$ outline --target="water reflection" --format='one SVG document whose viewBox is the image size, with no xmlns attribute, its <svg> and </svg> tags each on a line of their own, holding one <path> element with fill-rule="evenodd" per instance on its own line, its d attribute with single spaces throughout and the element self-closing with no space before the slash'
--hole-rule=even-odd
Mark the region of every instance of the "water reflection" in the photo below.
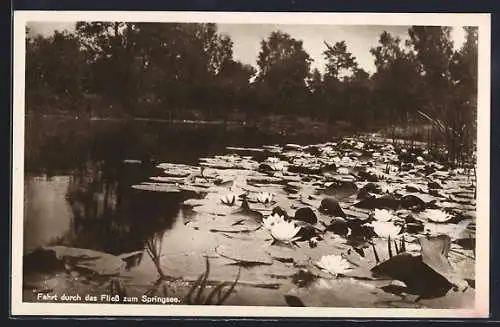
<svg viewBox="0 0 500 327">
<path fill-rule="evenodd" d="M 142 177 L 142 166 L 122 164 L 120 168 L 111 171 L 118 171 L 127 176 L 110 172 L 105 162 L 86 162 L 82 167 L 70 175 L 47 178 L 28 177 L 26 198 L 25 251 L 29 251 L 38 246 L 51 244 L 93 249 L 116 254 L 141 249 L 153 233 L 171 228 L 182 200 L 179 195 L 171 195 L 137 191 L 130 188 L 130 184 Z"/>
<path fill-rule="evenodd" d="M 58 176 L 54 177 L 40 176 L 26 176 L 25 188 L 24 221 L 24 252 L 26 253 L 31 251 L 38 246 L 47 244 L 53 242 L 54 238 L 61 237 L 70 230 L 72 210 L 71 205 L 66 201 L 65 196 L 71 180 L 70 176 Z"/>
<path fill-rule="evenodd" d="M 225 153 L 225 146 L 257 146 L 278 141 L 279 136 L 266 135 L 254 129 L 226 126 L 207 126 L 124 121 L 120 122 L 54 119 L 46 119 L 27 117 L 26 123 L 25 186 L 25 204 L 24 253 L 28 252 L 39 246 L 50 245 L 63 245 L 97 250 L 117 254 L 145 248 L 150 240 L 171 228 L 178 217 L 181 204 L 187 195 L 140 191 L 130 188 L 132 184 L 139 183 L 161 172 L 155 170 L 158 162 L 173 162 L 189 164 L 196 164 L 199 158 Z"/>
</svg>

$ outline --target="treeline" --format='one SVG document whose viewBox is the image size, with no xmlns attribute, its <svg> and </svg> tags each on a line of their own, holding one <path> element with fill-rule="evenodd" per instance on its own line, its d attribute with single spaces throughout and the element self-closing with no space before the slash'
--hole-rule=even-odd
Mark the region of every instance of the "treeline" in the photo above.
<svg viewBox="0 0 500 327">
<path fill-rule="evenodd" d="M 55 32 L 51 37 L 33 36 L 27 30 L 26 57 L 26 106 L 28 111 L 51 113 L 64 112 L 105 116 L 133 116 L 175 119 L 229 119 L 239 114 L 243 119 L 252 120 L 271 114 L 301 116 L 324 122 L 345 121 L 357 126 L 367 126 L 373 124 L 405 124 L 419 117 L 418 111 L 424 113 L 439 126 L 440 122 L 454 132 L 473 131 L 475 127 L 477 85 L 477 27 L 465 27 L 466 39 L 462 47 L 455 51 L 450 35 L 452 28 L 413 26 L 408 30 L 409 39 L 405 42 L 386 32 L 381 33 L 378 45 L 370 50 L 377 70 L 372 75 L 361 69 L 345 41 L 340 40 L 333 44 L 325 43 L 323 55 L 326 62 L 323 72 L 311 68 L 312 59 L 304 49 L 302 41 L 280 31 L 273 32 L 261 42 L 257 63 L 258 69 L 233 59 L 233 40 L 217 31 L 217 24 L 170 23 L 77 22 L 75 32 Z"/>
</svg>

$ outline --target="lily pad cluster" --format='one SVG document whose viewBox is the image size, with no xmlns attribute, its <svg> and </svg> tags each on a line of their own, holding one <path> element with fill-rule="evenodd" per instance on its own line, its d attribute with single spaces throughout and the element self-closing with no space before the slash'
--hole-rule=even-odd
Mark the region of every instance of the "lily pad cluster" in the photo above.
<svg viewBox="0 0 500 327">
<path fill-rule="evenodd" d="M 464 280 L 474 280 L 470 267 L 474 263 L 475 240 L 475 182 L 473 174 L 465 169 L 454 169 L 434 160 L 425 150 L 412 147 L 398 147 L 386 142 L 378 142 L 356 138 L 347 138 L 339 141 L 305 146 L 294 144 L 264 146 L 260 149 L 230 148 L 229 153 L 208 158 L 201 158 L 198 166 L 165 163 L 158 166 L 164 172 L 133 188 L 152 191 L 197 193 L 184 201 L 184 205 L 195 213 L 186 224 L 194 229 L 223 235 L 214 253 L 242 265 L 264 267 L 267 275 L 279 263 L 287 264 L 284 275 L 293 281 L 298 271 L 324 279 L 346 276 L 353 278 L 374 280 L 374 275 L 381 274 L 421 293 L 426 293 L 413 284 L 418 283 L 392 271 L 392 265 L 398 271 L 413 267 L 415 271 L 427 271 L 420 280 L 439 280 L 432 288 L 448 289 Z M 453 266 L 453 262 L 473 262 L 448 271 L 443 266 Z M 431 247 L 438 239 L 441 245 Z"/>
</svg>

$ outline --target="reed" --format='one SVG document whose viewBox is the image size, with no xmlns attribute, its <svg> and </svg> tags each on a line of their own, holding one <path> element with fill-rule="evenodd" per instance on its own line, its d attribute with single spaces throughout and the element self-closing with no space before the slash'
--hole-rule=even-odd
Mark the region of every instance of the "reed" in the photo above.
<svg viewBox="0 0 500 327">
<path fill-rule="evenodd" d="M 166 276 L 163 271 L 161 267 L 161 262 L 160 262 L 163 240 L 163 236 L 160 236 L 156 235 L 146 241 L 146 251 L 151 258 L 153 262 L 160 277 L 159 279 L 162 280 L 166 278 Z"/>
<path fill-rule="evenodd" d="M 219 284 L 205 297 L 204 296 L 207 287 L 208 279 L 210 272 L 210 266 L 209 261 L 207 257 L 205 257 L 206 261 L 206 268 L 204 273 L 200 275 L 191 288 L 185 298 L 185 303 L 195 305 L 220 305 L 224 303 L 231 294 L 234 289 L 238 283 L 240 275 L 240 267 L 235 280 L 231 283 L 227 282 L 223 282 Z M 228 287 L 228 289 L 224 291 L 224 287 Z"/>
</svg>

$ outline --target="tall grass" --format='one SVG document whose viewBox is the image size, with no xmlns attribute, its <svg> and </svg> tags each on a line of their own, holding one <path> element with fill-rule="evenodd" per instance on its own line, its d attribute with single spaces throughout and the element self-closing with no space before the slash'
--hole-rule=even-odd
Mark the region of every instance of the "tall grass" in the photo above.
<svg viewBox="0 0 500 327">
<path fill-rule="evenodd" d="M 418 114 L 432 124 L 432 129 L 428 132 L 427 143 L 430 151 L 439 152 L 443 153 L 449 164 L 455 166 L 472 168 L 475 161 L 475 141 L 476 135 L 470 126 L 464 122 L 454 125 L 449 122 L 432 117 L 418 109 Z"/>
<path fill-rule="evenodd" d="M 162 280 L 166 278 L 166 276 L 163 271 L 161 267 L 161 260 L 160 262 L 163 240 L 163 236 L 161 235 L 155 235 L 146 241 L 146 251 L 152 260 L 154 264 L 159 276 L 159 280 Z"/>
<path fill-rule="evenodd" d="M 205 271 L 195 282 L 184 299 L 186 304 L 201 305 L 220 305 L 224 303 L 231 294 L 238 283 L 240 275 L 240 269 L 239 269 L 235 280 L 231 283 L 227 282 L 223 282 L 214 287 L 210 293 L 206 294 L 207 292 L 208 279 L 210 272 L 210 266 L 208 258 L 206 256 L 206 267 Z M 162 269 L 160 261 L 161 257 L 163 236 L 154 236 L 146 242 L 146 251 L 151 258 L 159 275 L 158 279 L 153 286 L 149 293 L 158 292 L 161 286 L 162 288 L 162 293 L 166 296 L 168 292 L 168 288 L 163 282 L 169 278 Z"/>
<path fill-rule="evenodd" d="M 476 134 L 474 128 L 474 124 L 470 124 L 465 122 L 450 122 L 432 117 L 423 111 L 417 110 L 419 120 L 415 120 L 408 122 L 403 126 L 392 125 L 391 127 L 382 130 L 382 134 L 387 135 L 395 146 L 404 146 L 408 148 L 420 147 L 426 149 L 433 159 L 449 165 L 453 167 L 461 167 L 470 169 L 474 169 L 476 145 Z"/>
<path fill-rule="evenodd" d="M 220 305 L 224 303 L 231 294 L 236 286 L 239 280 L 241 270 L 239 268 L 237 275 L 235 279 L 232 283 L 226 282 L 221 283 L 214 287 L 212 291 L 207 294 L 206 290 L 208 281 L 208 277 L 210 272 L 210 266 L 209 261 L 207 257 L 205 257 L 206 261 L 206 268 L 204 273 L 200 275 L 189 291 L 185 298 L 185 303 L 195 305 Z M 227 290 L 223 289 L 228 286 Z"/>
</svg>

